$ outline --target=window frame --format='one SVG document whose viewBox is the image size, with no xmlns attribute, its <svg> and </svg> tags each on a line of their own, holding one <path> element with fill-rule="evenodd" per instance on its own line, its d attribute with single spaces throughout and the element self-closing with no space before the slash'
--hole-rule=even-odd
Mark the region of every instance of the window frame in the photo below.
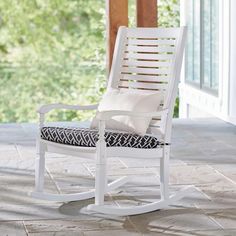
<svg viewBox="0 0 236 236">
<path fill-rule="evenodd" d="M 200 60 L 199 64 L 200 68 L 200 73 L 199 80 L 193 80 L 195 79 L 190 80 L 186 78 L 188 78 L 188 57 L 186 56 L 185 65 L 185 83 L 190 85 L 198 89 L 206 92 L 214 96 L 219 96 L 219 90 L 220 74 L 218 70 L 218 88 L 214 88 L 210 87 L 213 83 L 212 76 L 212 45 L 211 43 L 210 56 L 210 86 L 206 86 L 204 83 L 204 4 L 203 0 L 199 0 L 200 7 L 199 8 L 200 14 L 199 12 L 200 18 L 200 38 L 199 36 L 200 44 Z M 194 18 L 195 18 L 194 3 L 195 0 L 191 0 L 192 2 L 192 9 L 191 7 L 192 15 L 192 29 L 193 39 L 192 43 L 194 46 L 194 33 L 195 29 Z M 210 8 L 210 16 L 211 20 L 210 29 L 210 41 L 212 41 L 212 8 Z M 220 32 L 220 24 L 218 24 L 218 40 L 219 42 Z M 193 66 L 192 74 L 192 78 L 194 78 L 194 68 Z M 186 47 L 186 54 L 187 56 L 188 54 L 188 47 Z M 218 13 L 218 19 L 220 19 L 220 10 Z M 189 19 L 191 18 L 187 18 L 187 26 L 189 23 Z M 194 50 L 192 49 L 193 50 L 192 59 L 194 58 Z M 210 0 L 212 5 L 212 1 L 216 1 L 214 0 Z M 219 7 L 220 5 L 220 1 L 218 1 Z M 220 53 L 218 50 L 218 55 L 220 55 Z M 194 59 L 193 62 L 194 64 Z"/>
</svg>

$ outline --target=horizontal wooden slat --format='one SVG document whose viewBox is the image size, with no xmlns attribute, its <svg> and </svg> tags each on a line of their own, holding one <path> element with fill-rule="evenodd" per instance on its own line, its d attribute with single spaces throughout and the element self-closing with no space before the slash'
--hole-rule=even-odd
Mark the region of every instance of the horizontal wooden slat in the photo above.
<svg viewBox="0 0 236 236">
<path fill-rule="evenodd" d="M 159 90 L 165 90 L 168 86 L 168 84 L 164 84 L 152 83 L 148 83 L 136 82 L 124 81 L 120 81 L 120 86 L 124 87 L 137 88 L 142 89 Z"/>
<path fill-rule="evenodd" d="M 175 40 L 160 39 L 158 40 L 148 40 L 134 39 L 128 38 L 127 41 L 127 45 L 140 45 L 149 46 L 147 45 L 154 46 L 161 46 L 166 45 L 164 46 L 168 45 L 170 46 L 171 45 L 175 45 Z"/>
<path fill-rule="evenodd" d="M 154 119 L 156 120 L 153 119 L 152 121 L 151 119 L 150 126 L 148 126 L 153 128 L 156 127 L 160 127 L 161 122 L 160 118 L 159 120 Z"/>
<path fill-rule="evenodd" d="M 146 61 L 130 60 L 123 60 L 122 64 L 128 66 L 132 66 L 149 67 L 170 67 L 171 63 L 172 62 L 166 61 L 167 62 L 159 61 Z"/>
<path fill-rule="evenodd" d="M 154 76 L 148 75 L 150 76 L 144 75 L 123 75 L 123 79 L 126 80 L 137 80 L 141 81 L 154 82 L 168 82 L 169 78 L 168 76 Z"/>
<path fill-rule="evenodd" d="M 124 58 L 134 58 L 138 59 L 155 60 L 171 60 L 173 59 L 173 55 L 171 54 L 150 54 L 134 53 L 125 53 L 124 56 Z"/>
<path fill-rule="evenodd" d="M 154 48 L 154 46 L 150 47 L 138 46 L 134 46 L 130 45 L 126 47 L 125 51 L 134 52 L 148 52 L 152 53 L 163 52 L 172 52 L 172 54 L 175 50 L 175 48 L 170 46 L 160 47 L 155 46 Z"/>
<path fill-rule="evenodd" d="M 126 73 L 132 73 L 147 74 L 168 74 L 169 72 L 169 70 L 158 69 L 148 68 L 141 68 L 127 67 L 123 67 L 122 69 L 121 67 L 121 72 Z"/>
<path fill-rule="evenodd" d="M 157 38 L 157 34 L 158 36 L 158 38 L 174 38 L 178 37 L 179 33 L 179 29 L 177 28 L 172 28 L 170 31 L 170 27 L 167 31 L 165 28 L 142 28 L 142 30 L 135 28 L 129 28 L 129 31 L 127 31 L 127 37 L 142 38 L 144 34 L 145 36 L 145 38 Z"/>
</svg>

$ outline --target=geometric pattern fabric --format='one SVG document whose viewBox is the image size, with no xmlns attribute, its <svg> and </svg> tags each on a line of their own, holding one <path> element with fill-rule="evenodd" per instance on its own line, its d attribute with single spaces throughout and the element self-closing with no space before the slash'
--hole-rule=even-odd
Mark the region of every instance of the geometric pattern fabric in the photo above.
<svg viewBox="0 0 236 236">
<path fill-rule="evenodd" d="M 43 127 L 41 130 L 41 138 L 49 141 L 69 145 L 88 147 L 95 147 L 99 137 L 98 130 L 94 129 L 82 128 L 75 128 L 53 127 Z M 131 133 L 109 131 L 105 131 L 105 139 L 107 147 L 122 147 L 143 148 L 148 149 L 153 148 L 157 148 L 163 144 L 155 137 L 153 137 L 146 135 L 143 136 Z"/>
</svg>

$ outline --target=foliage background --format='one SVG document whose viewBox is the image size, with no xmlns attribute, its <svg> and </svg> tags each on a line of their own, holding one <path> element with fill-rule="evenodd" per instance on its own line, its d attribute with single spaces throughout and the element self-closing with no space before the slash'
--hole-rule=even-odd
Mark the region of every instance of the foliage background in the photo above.
<svg viewBox="0 0 236 236">
<path fill-rule="evenodd" d="M 70 104 L 89 104 L 98 102 L 103 92 L 106 85 L 105 46 L 105 0 L 26 0 L 22 1 L 16 0 L 5 0 L 0 2 L 0 122 L 33 122 L 37 120 L 36 110 L 39 105 L 58 102 Z M 164 27 L 179 26 L 179 0 L 159 0 L 159 25 Z M 67 112 L 57 111 L 50 114 L 49 120 L 75 120 L 86 119 L 90 117 L 92 113 Z M 130 25 L 135 26 L 135 0 L 130 0 L 129 5 L 130 21 Z"/>
</svg>

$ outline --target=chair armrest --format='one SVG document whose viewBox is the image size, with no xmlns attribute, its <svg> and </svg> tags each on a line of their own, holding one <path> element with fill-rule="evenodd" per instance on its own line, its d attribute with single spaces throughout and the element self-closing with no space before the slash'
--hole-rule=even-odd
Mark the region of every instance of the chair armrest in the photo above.
<svg viewBox="0 0 236 236">
<path fill-rule="evenodd" d="M 105 136 L 105 131 L 106 121 L 110 119 L 115 116 L 128 116 L 144 118 L 150 118 L 158 116 L 167 116 L 168 112 L 168 109 L 161 109 L 155 112 L 135 112 L 120 110 L 112 110 L 100 112 L 99 111 L 96 117 L 98 119 L 99 131 L 99 135 L 98 146 L 103 152 L 106 147 Z M 104 159 L 105 155 L 101 155 L 101 162 L 105 160 Z"/>
<path fill-rule="evenodd" d="M 110 119 L 115 116 L 128 116 L 144 118 L 150 118 L 158 116 L 166 115 L 168 113 L 168 109 L 163 109 L 155 112 L 135 112 L 120 110 L 112 110 L 100 112 L 98 113 L 96 118 L 99 120 L 101 120 L 105 121 Z"/>
<path fill-rule="evenodd" d="M 58 103 L 56 104 L 50 104 L 41 106 L 37 111 L 37 112 L 41 114 L 45 114 L 52 110 L 57 109 L 74 110 L 93 110 L 97 109 L 98 105 L 99 104 L 89 105 L 82 106 L 80 105 L 69 105 Z"/>
</svg>

